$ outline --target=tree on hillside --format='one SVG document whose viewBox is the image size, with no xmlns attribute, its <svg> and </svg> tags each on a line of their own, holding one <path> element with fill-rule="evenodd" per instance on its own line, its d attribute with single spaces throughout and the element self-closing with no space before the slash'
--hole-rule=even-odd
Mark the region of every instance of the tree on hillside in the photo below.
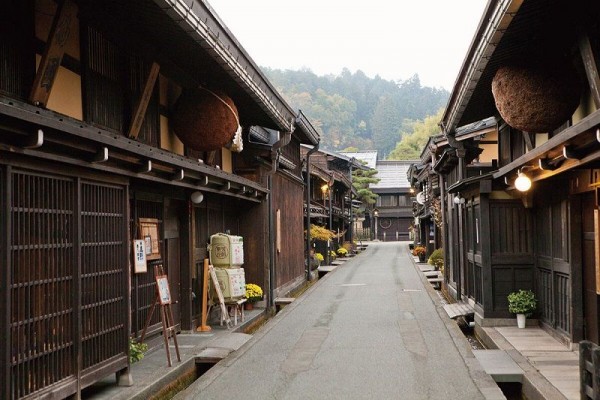
<svg viewBox="0 0 600 400">
<path fill-rule="evenodd" d="M 264 72 L 277 89 L 294 109 L 302 109 L 321 135 L 322 148 L 336 151 L 351 146 L 366 150 L 378 150 L 380 154 L 388 154 L 401 139 L 400 134 L 407 131 L 403 121 L 421 119 L 436 112 L 438 108 L 444 105 L 448 97 L 447 90 L 426 87 L 422 87 L 417 74 L 404 81 L 385 80 L 378 76 L 370 78 L 361 71 L 353 73 L 345 68 L 340 75 L 318 76 L 308 69 L 298 71 L 263 68 Z"/>
<path fill-rule="evenodd" d="M 440 109 L 436 115 L 428 116 L 422 121 L 415 122 L 412 127 L 412 132 L 406 132 L 402 134 L 402 139 L 388 156 L 387 160 L 413 160 L 419 158 L 429 138 L 430 137 L 435 135 L 441 133 L 438 123 L 442 117 L 443 109 Z"/>
</svg>

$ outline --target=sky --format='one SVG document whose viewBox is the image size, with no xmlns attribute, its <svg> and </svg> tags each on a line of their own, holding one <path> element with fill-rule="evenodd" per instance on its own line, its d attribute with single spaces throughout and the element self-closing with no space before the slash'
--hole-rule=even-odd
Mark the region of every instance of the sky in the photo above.
<svg viewBox="0 0 600 400">
<path fill-rule="evenodd" d="M 451 90 L 484 10 L 487 0 L 305 0 L 301 2 L 282 0 L 207 0 L 225 24 L 259 66 L 280 69 L 297 69 L 308 68 L 318 75 L 340 74 L 344 67 L 353 72 L 361 70 L 369 77 L 379 76 L 388 80 L 406 80 L 418 73 L 422 85 Z"/>
</svg>

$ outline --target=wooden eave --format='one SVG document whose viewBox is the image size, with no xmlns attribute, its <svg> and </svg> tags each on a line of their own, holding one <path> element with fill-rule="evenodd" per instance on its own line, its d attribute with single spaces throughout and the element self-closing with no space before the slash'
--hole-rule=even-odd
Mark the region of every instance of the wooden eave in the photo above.
<svg viewBox="0 0 600 400">
<path fill-rule="evenodd" d="M 260 203 L 269 191 L 261 185 L 248 179 L 200 163 L 196 160 L 148 145 L 125 137 L 121 134 L 108 131 L 56 113 L 0 96 L 0 128 L 2 132 L 0 149 L 6 152 L 62 162 L 68 164 L 144 180 L 220 194 Z M 30 141 L 39 131 L 43 131 L 43 142 L 39 145 L 31 145 Z"/>
<path fill-rule="evenodd" d="M 458 141 L 464 141 L 468 139 L 474 138 L 489 133 L 493 133 L 497 132 L 497 128 L 495 127 L 490 127 L 480 130 L 478 130 L 465 134 L 458 136 L 457 134 L 456 139 Z"/>
<path fill-rule="evenodd" d="M 294 134 L 298 136 L 301 143 L 305 143 L 313 145 L 317 145 L 320 140 L 320 135 L 301 110 L 299 110 L 298 114 L 295 121 L 297 129 Z"/>
<path fill-rule="evenodd" d="M 491 78 L 486 75 L 484 82 L 480 82 L 483 74 L 487 71 L 488 63 L 523 3 L 523 0 L 490 0 L 483 14 L 476 32 L 461 68 L 440 123 L 445 132 L 452 132 L 458 126 L 490 116 L 490 114 L 482 115 L 478 112 L 465 119 L 465 111 L 476 91 L 486 95 L 484 104 L 475 105 L 489 111 L 489 102 Z M 494 109 L 493 98 L 490 106 Z"/>
<path fill-rule="evenodd" d="M 324 170 L 320 167 L 316 165 L 311 165 L 311 169 L 310 170 L 311 176 L 314 176 L 324 181 L 325 182 L 330 182 L 332 178 L 330 173 Z"/>
<path fill-rule="evenodd" d="M 431 172 L 431 168 L 429 164 L 427 164 L 418 174 L 416 177 L 416 178 L 419 182 L 423 182 L 429 179 L 429 176 Z"/>
<path fill-rule="evenodd" d="M 433 171 L 443 174 L 447 174 L 449 172 L 453 170 L 458 163 L 458 158 L 456 153 L 456 149 L 452 148 L 448 148 L 444 150 L 441 156 L 436 162 L 433 167 Z"/>
<path fill-rule="evenodd" d="M 493 173 L 490 172 L 485 174 L 472 177 L 461 180 L 448 187 L 447 192 L 450 193 L 454 193 L 463 191 L 467 188 L 486 180 L 492 181 Z"/>
<path fill-rule="evenodd" d="M 352 186 L 351 182 L 346 175 L 339 171 L 332 171 L 332 174 L 336 182 L 340 182 L 341 184 L 347 188 L 349 188 Z"/>
<path fill-rule="evenodd" d="M 516 178 L 516 171 L 526 166 L 530 166 L 526 172 L 532 181 L 538 181 L 586 164 L 592 161 L 600 159 L 600 110 L 597 110 L 575 125 L 566 129 L 549 140 L 506 165 L 498 169 L 493 175 L 494 179 L 502 178 L 512 174 L 511 179 Z M 571 154 L 576 154 L 572 158 L 565 158 L 565 146 Z M 545 170 L 542 165 L 546 166 Z"/>
</svg>

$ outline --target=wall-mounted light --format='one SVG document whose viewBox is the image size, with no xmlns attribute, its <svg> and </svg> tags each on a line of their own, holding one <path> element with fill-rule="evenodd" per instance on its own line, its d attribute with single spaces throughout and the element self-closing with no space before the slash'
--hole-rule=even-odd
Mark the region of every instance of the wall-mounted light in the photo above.
<svg viewBox="0 0 600 400">
<path fill-rule="evenodd" d="M 201 203 L 202 202 L 204 197 L 202 192 L 198 191 L 196 191 L 191 194 L 191 198 L 192 203 L 197 204 Z"/>
<path fill-rule="evenodd" d="M 323 184 L 321 187 L 321 191 L 325 194 L 328 191 L 329 187 L 330 186 L 326 183 L 327 184 Z"/>
<path fill-rule="evenodd" d="M 453 199 L 454 204 L 464 204 L 465 202 L 465 198 L 460 196 L 460 193 L 457 193 Z"/>
<path fill-rule="evenodd" d="M 531 180 L 525 173 L 520 170 L 516 179 L 514 183 L 516 189 L 522 192 L 526 192 L 530 189 L 532 184 Z"/>
</svg>

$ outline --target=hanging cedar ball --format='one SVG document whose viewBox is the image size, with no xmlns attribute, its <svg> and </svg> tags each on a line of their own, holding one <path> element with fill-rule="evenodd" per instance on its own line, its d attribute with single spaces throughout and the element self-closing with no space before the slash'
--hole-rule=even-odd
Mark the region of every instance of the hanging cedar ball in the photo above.
<svg viewBox="0 0 600 400">
<path fill-rule="evenodd" d="M 220 91 L 201 88 L 193 90 L 186 90 L 181 94 L 176 103 L 171 121 L 174 132 L 185 145 L 195 150 L 202 151 L 210 151 L 220 149 L 231 141 L 238 127 L 237 109 L 230 97 Z"/>
<path fill-rule="evenodd" d="M 492 82 L 492 91 L 497 109 L 502 117 L 510 126 L 523 131 L 533 133 L 542 133 L 554 130 L 570 118 L 579 104 L 581 88 L 576 72 L 567 62 L 549 61 L 535 65 L 520 65 L 506 66 L 499 68 Z"/>
</svg>

